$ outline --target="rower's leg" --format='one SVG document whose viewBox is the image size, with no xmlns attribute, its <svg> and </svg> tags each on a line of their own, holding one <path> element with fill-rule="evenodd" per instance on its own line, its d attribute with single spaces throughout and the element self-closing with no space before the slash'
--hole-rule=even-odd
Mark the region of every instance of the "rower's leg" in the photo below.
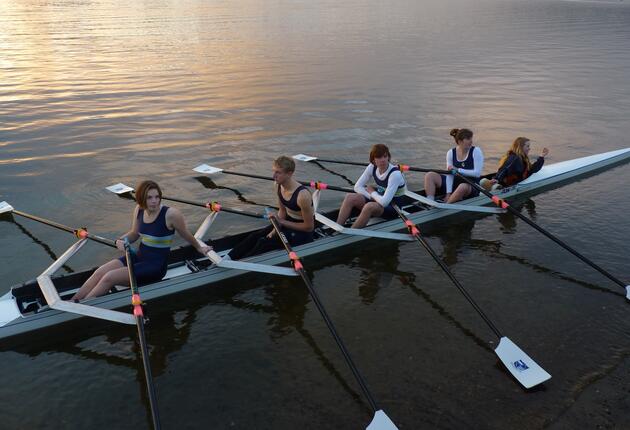
<svg viewBox="0 0 630 430">
<path fill-rule="evenodd" d="M 129 277 L 129 270 L 125 267 L 115 269 L 111 270 L 104 275 L 93 289 L 87 294 L 86 298 L 91 298 L 101 296 L 107 293 L 110 289 L 116 285 L 126 286 L 130 286 Z"/>
<path fill-rule="evenodd" d="M 367 202 L 364 206 L 360 214 L 355 221 L 352 226 L 352 228 L 362 228 L 367 225 L 367 224 L 372 217 L 380 216 L 383 213 L 384 209 L 381 205 L 375 202 Z"/>
<path fill-rule="evenodd" d="M 355 208 L 359 210 L 362 210 L 366 203 L 366 199 L 363 195 L 356 193 L 350 193 L 345 196 L 338 215 L 337 222 L 338 224 L 343 225 L 347 221 L 351 214 L 353 209 Z"/>
<path fill-rule="evenodd" d="M 266 228 L 256 232 L 250 234 L 241 242 L 236 245 L 229 253 L 229 257 L 233 260 L 239 260 L 248 256 L 253 255 L 251 252 L 255 247 L 258 241 L 263 239 L 274 229 L 271 225 Z"/>
<path fill-rule="evenodd" d="M 452 203 L 463 200 L 464 199 L 471 193 L 472 189 L 470 185 L 468 184 L 462 183 L 457 186 L 457 187 L 448 199 L 446 203 Z"/>
<path fill-rule="evenodd" d="M 99 282 L 105 274 L 112 270 L 124 267 L 123 263 L 117 259 L 109 262 L 99 267 L 81 287 L 70 300 L 72 301 L 77 300 L 81 300 L 85 298 Z"/>
<path fill-rule="evenodd" d="M 424 178 L 424 187 L 427 198 L 434 200 L 436 191 L 438 189 L 442 186 L 442 176 L 435 172 L 428 172 Z"/>
</svg>

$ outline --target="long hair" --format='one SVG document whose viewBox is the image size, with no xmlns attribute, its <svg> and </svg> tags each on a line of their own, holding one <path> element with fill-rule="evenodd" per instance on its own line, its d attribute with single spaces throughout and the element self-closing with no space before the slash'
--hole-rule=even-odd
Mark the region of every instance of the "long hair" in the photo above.
<svg viewBox="0 0 630 430">
<path fill-rule="evenodd" d="M 160 199 L 162 199 L 162 191 L 158 184 L 151 180 L 146 180 L 138 184 L 135 191 L 136 203 L 143 209 L 147 208 L 146 202 L 148 193 L 152 189 L 157 189 Z"/>
<path fill-rule="evenodd" d="M 517 137 L 512 144 L 510 148 L 503 157 L 499 160 L 499 169 L 503 166 L 510 155 L 514 154 L 520 157 L 527 169 L 531 169 L 531 163 L 528 157 L 523 148 L 525 144 L 531 140 L 525 137 Z"/>
</svg>

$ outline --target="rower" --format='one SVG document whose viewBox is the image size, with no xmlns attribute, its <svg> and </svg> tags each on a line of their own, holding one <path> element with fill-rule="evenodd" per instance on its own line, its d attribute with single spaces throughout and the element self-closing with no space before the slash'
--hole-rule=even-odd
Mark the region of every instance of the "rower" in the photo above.
<svg viewBox="0 0 630 430">
<path fill-rule="evenodd" d="M 306 186 L 302 185 L 292 177 L 295 171 L 295 163 L 292 158 L 285 156 L 280 156 L 273 162 L 273 170 L 274 190 L 277 196 L 279 209 L 277 213 L 270 213 L 269 217 L 275 218 L 280 225 L 282 233 L 286 236 L 291 246 L 295 246 L 311 242 L 314 238 L 313 232 L 315 224 L 313 203 L 311 194 Z M 254 232 L 247 236 L 245 240 L 235 246 L 227 256 L 233 260 L 237 260 L 266 252 L 271 250 L 283 248 L 283 244 L 272 225 Z"/>
<path fill-rule="evenodd" d="M 166 274 L 169 253 L 175 231 L 195 248 L 199 252 L 204 255 L 212 249 L 195 238 L 187 228 L 183 214 L 176 208 L 170 208 L 161 204 L 162 196 L 162 190 L 156 182 L 148 180 L 142 182 L 136 187 L 135 194 L 137 204 L 134 210 L 131 230 L 115 241 L 116 246 L 120 251 L 124 251 L 125 239 L 131 244 L 141 237 L 141 243 L 133 258 L 133 268 L 138 284 L 147 284 L 161 280 Z M 116 285 L 129 286 L 130 282 L 126 258 L 124 256 L 108 262 L 97 269 L 70 300 L 75 301 L 100 296 L 106 293 Z"/>
<path fill-rule="evenodd" d="M 362 228 L 367 225 L 371 217 L 381 217 L 389 219 L 397 218 L 397 213 L 390 204 L 394 203 L 399 204 L 401 199 L 407 190 L 405 180 L 399 168 L 390 163 L 391 155 L 387 146 L 383 144 L 375 144 L 371 149 L 369 156 L 370 163 L 357 181 L 354 187 L 355 193 L 346 194 L 338 215 L 337 223 L 343 225 L 349 218 L 353 209 L 357 209 L 361 212 L 352 225 L 353 228 Z M 367 185 L 371 178 L 376 184 L 376 188 Z"/>
<path fill-rule="evenodd" d="M 472 178 L 475 182 L 479 183 L 479 179 L 483 168 L 484 158 L 481 148 L 473 146 L 473 132 L 468 129 L 455 129 L 450 130 L 450 135 L 455 139 L 456 146 L 447 152 L 446 160 L 447 170 L 451 171 L 455 170 L 462 175 Z M 446 203 L 453 203 L 464 199 L 478 196 L 479 191 L 457 176 L 451 175 L 441 175 L 435 172 L 428 172 L 425 176 L 424 181 L 424 185 L 427 198 L 434 200 L 436 195 L 444 195 Z"/>
<path fill-rule="evenodd" d="M 545 147 L 542 149 L 541 154 L 534 163 L 531 163 L 528 155 L 530 151 L 530 139 L 523 137 L 517 137 L 505 155 L 500 159 L 499 166 L 496 176 L 491 180 L 482 180 L 480 184 L 487 189 L 491 187 L 496 189 L 495 184 L 499 184 L 502 187 L 508 187 L 524 180 L 532 174 L 540 170 L 543 166 L 545 158 L 550 151 Z"/>
</svg>

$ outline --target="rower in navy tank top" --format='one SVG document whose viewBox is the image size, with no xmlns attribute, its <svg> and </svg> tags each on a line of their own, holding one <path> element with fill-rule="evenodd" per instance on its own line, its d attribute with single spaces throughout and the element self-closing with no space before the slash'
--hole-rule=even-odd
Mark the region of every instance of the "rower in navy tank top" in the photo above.
<svg viewBox="0 0 630 430">
<path fill-rule="evenodd" d="M 484 158 L 483 153 L 479 147 L 473 146 L 473 132 L 467 129 L 452 129 L 450 134 L 454 139 L 456 143 L 456 147 L 447 152 L 446 161 L 447 170 L 457 169 L 458 173 L 471 179 L 478 184 L 479 182 L 484 163 Z M 436 195 L 443 195 L 447 203 L 453 203 L 468 198 L 477 196 L 479 191 L 463 180 L 455 175 L 441 175 L 435 172 L 430 172 L 425 175 L 424 182 L 425 190 L 426 194 L 429 199 L 434 199 Z"/>
<path fill-rule="evenodd" d="M 406 185 L 404 177 L 397 166 L 390 163 L 391 155 L 386 145 L 382 144 L 376 144 L 371 149 L 369 158 L 370 162 L 355 184 L 354 189 L 355 193 L 347 194 L 344 199 L 337 218 L 337 223 L 343 225 L 349 218 L 354 210 L 360 211 L 358 216 L 352 225 L 353 228 L 363 228 L 372 217 L 381 217 L 389 219 L 396 218 L 397 214 L 391 203 L 399 204 L 406 191 Z M 370 179 L 376 183 L 376 189 L 368 185 Z"/>
<path fill-rule="evenodd" d="M 305 186 L 299 184 L 293 177 L 295 169 L 295 162 L 290 158 L 282 155 L 273 162 L 273 175 L 275 183 L 279 209 L 278 214 L 271 214 L 280 224 L 281 230 L 293 247 L 310 242 L 314 239 L 313 230 L 315 225 L 313 204 L 310 192 Z M 252 233 L 243 241 L 235 246 L 228 254 L 229 258 L 237 260 L 266 252 L 275 249 L 281 249 L 283 245 L 272 226 L 270 226 Z"/>
<path fill-rule="evenodd" d="M 134 210 L 131 230 L 114 242 L 119 250 L 124 251 L 124 239 L 132 243 L 138 239 L 142 239 L 137 252 L 132 255 L 134 274 L 139 285 L 160 281 L 166 275 L 169 254 L 175 231 L 204 256 L 211 248 L 195 238 L 187 229 L 184 217 L 178 209 L 161 205 L 162 193 L 158 184 L 153 181 L 142 181 L 134 191 L 137 204 Z M 79 290 L 70 300 L 78 301 L 82 299 L 95 297 L 105 294 L 115 286 L 129 286 L 129 273 L 125 256 L 113 260 L 99 267 L 82 286 Z"/>
<path fill-rule="evenodd" d="M 169 208 L 168 206 L 162 206 L 156 219 L 151 222 L 144 222 L 145 209 L 140 209 L 137 216 L 138 230 L 141 242 L 136 253 L 132 254 L 134 274 L 139 285 L 145 284 L 157 281 L 162 279 L 166 273 L 167 269 L 168 258 L 173 240 L 175 231 L 166 225 L 166 214 Z M 126 267 L 127 264 L 125 256 L 118 258 Z"/>
<path fill-rule="evenodd" d="M 381 179 L 377 174 L 377 166 L 373 167 L 372 175 L 373 179 L 377 186 L 376 191 L 379 195 L 384 196 L 388 187 L 391 175 L 395 172 L 400 172 L 399 166 L 394 166 L 390 164 L 387 171 L 385 178 Z M 393 210 L 392 203 L 400 205 L 406 190 L 406 182 L 404 181 L 404 177 L 401 173 L 402 183 L 397 182 L 397 186 L 393 196 L 389 204 L 385 206 L 385 212 L 389 212 L 388 214 L 393 218 L 398 214 Z"/>
</svg>

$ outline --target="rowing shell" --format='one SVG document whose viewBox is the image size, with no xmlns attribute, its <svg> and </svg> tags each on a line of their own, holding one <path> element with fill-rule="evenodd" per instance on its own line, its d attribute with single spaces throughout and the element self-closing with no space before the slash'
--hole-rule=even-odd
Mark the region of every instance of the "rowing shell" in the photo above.
<svg viewBox="0 0 630 430">
<path fill-rule="evenodd" d="M 60 324 L 83 316 L 49 308 L 35 279 L 13 287 L 0 298 L 0 338 L 5 338 Z M 142 287 L 143 300 L 147 301 L 210 284 L 244 274 L 244 270 L 215 266 L 208 258 L 197 259 L 198 255 L 190 246 L 174 249 L 171 253 L 168 272 L 163 280 Z M 519 195 L 531 195 L 598 172 L 630 160 L 630 148 L 618 150 L 547 165 L 524 181 L 514 186 L 501 190 L 500 197 L 506 199 Z M 301 256 L 306 257 L 368 239 L 370 237 L 344 234 L 320 228 L 321 234 L 314 242 L 294 247 Z M 456 214 L 461 211 L 451 209 L 431 208 L 415 205 L 410 198 L 403 206 L 410 220 L 416 224 L 424 224 Z M 91 274 L 92 270 L 52 277 L 52 282 L 61 298 L 69 298 Z M 89 305 L 106 309 L 116 309 L 128 306 L 129 294 L 126 289 L 85 301 Z M 244 260 L 253 263 L 271 265 L 288 264 L 288 259 L 285 251 L 277 250 Z M 223 253 L 245 238 L 251 232 L 246 232 L 212 241 L 217 253 Z M 392 232 L 404 229 L 397 220 L 374 222 L 369 228 L 379 232 Z M 463 205 L 478 206 L 491 204 L 490 200 L 482 195 L 459 203 Z M 336 219 L 335 211 L 326 214 L 327 218 Z"/>
</svg>

